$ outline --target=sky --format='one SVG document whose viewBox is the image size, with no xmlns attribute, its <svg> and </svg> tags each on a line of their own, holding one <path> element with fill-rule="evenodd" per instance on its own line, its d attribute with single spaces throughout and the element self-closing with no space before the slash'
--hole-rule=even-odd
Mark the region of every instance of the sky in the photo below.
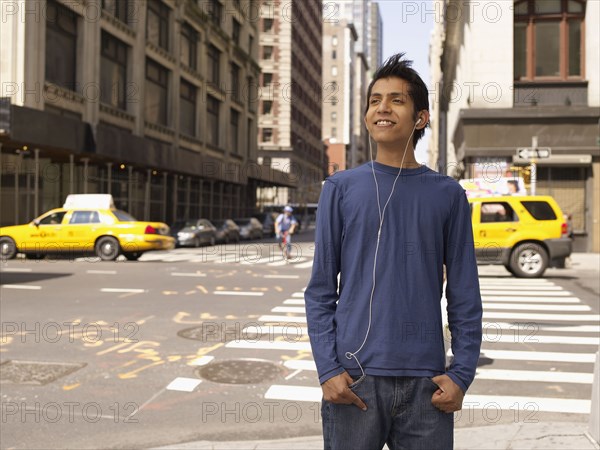
<svg viewBox="0 0 600 450">
<path fill-rule="evenodd" d="M 430 36 L 434 23 L 433 4 L 432 0 L 411 1 L 407 0 L 377 0 L 383 22 L 383 56 L 384 60 L 396 53 L 405 52 L 407 58 L 414 61 L 413 67 L 421 76 L 428 88 L 431 84 L 429 62 L 429 52 Z M 419 141 L 415 154 L 418 161 L 422 163 L 427 163 L 427 151 L 430 135 L 430 129 L 427 129 L 424 137 Z"/>
</svg>

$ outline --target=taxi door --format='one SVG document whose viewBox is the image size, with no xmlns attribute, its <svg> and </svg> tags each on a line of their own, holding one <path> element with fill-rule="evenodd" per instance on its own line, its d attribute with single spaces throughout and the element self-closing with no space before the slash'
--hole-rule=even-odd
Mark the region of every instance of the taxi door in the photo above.
<svg viewBox="0 0 600 450">
<path fill-rule="evenodd" d="M 478 260 L 487 263 L 501 263 L 503 259 L 511 249 L 516 241 L 521 225 L 517 214 L 508 202 L 496 200 L 483 200 L 477 203 L 473 211 L 473 223 L 474 237 L 476 244 L 476 249 Z"/>
<path fill-rule="evenodd" d="M 62 230 L 64 217 L 67 211 L 53 211 L 37 219 L 31 224 L 26 237 L 26 242 L 22 243 L 21 248 L 30 253 L 35 253 L 41 255 L 60 251 L 60 235 Z"/>
<path fill-rule="evenodd" d="M 93 250 L 94 244 L 98 229 L 101 225 L 99 214 L 97 210 L 73 210 L 70 215 L 65 219 L 67 223 L 63 226 L 62 235 L 63 245 L 66 251 L 77 253 Z"/>
</svg>

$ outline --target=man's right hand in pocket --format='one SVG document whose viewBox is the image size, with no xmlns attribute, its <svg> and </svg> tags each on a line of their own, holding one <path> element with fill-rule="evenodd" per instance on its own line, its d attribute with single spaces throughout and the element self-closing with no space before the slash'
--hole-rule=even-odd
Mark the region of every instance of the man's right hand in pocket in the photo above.
<svg viewBox="0 0 600 450">
<path fill-rule="evenodd" d="M 324 400 L 337 404 L 353 404 L 364 411 L 368 410 L 365 404 L 349 387 L 354 381 L 350 375 L 346 372 L 344 372 L 327 380 L 320 386 L 322 387 Z"/>
</svg>

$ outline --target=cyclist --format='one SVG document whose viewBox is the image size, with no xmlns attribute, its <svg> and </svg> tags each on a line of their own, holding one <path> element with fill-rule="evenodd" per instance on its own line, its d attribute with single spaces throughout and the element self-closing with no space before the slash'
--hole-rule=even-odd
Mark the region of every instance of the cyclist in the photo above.
<svg viewBox="0 0 600 450">
<path fill-rule="evenodd" d="M 291 236 L 294 232 L 298 222 L 292 214 L 293 208 L 289 205 L 284 207 L 283 212 L 276 218 L 275 225 L 275 231 L 279 246 L 283 253 L 286 260 L 290 259 L 291 247 Z"/>
</svg>

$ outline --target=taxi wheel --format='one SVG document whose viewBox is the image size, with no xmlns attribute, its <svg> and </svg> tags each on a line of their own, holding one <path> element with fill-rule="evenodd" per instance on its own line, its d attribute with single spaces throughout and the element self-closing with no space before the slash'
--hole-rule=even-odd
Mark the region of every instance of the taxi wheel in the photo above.
<svg viewBox="0 0 600 450">
<path fill-rule="evenodd" d="M 0 240 L 0 256 L 2 260 L 12 259 L 16 256 L 17 252 L 16 244 L 12 238 L 6 237 L 2 237 Z"/>
<path fill-rule="evenodd" d="M 532 278 L 541 277 L 548 266 L 549 260 L 547 253 L 543 247 L 538 244 L 532 243 L 524 243 L 517 246 L 512 253 L 510 262 L 510 266 L 515 277 Z"/>
<path fill-rule="evenodd" d="M 95 248 L 96 254 L 101 260 L 108 261 L 113 261 L 119 256 L 120 250 L 118 242 L 115 238 L 111 237 L 101 237 L 96 243 Z"/>
</svg>

